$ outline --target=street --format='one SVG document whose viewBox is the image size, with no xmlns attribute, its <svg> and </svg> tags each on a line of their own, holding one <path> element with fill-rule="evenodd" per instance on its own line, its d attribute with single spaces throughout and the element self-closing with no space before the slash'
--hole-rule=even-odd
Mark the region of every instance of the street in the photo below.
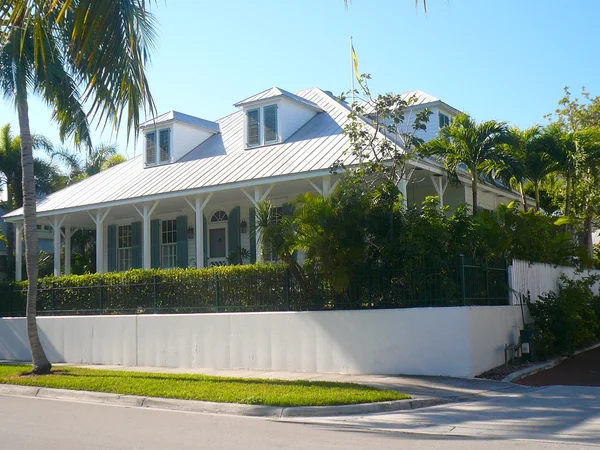
<svg viewBox="0 0 600 450">
<path fill-rule="evenodd" d="M 584 392 L 576 398 L 565 397 L 565 392 L 556 391 L 544 394 L 531 393 L 532 398 L 517 394 L 507 396 L 500 394 L 475 402 L 453 404 L 409 412 L 349 418 L 321 419 L 299 419 L 297 423 L 253 418 L 190 413 L 18 397 L 0 397 L 0 448 L 5 449 L 199 449 L 256 449 L 283 448 L 288 449 L 379 448 L 456 449 L 545 448 L 550 449 L 579 448 L 600 443 L 600 403 L 594 392 Z M 527 408 L 521 403 L 534 401 Z"/>
</svg>

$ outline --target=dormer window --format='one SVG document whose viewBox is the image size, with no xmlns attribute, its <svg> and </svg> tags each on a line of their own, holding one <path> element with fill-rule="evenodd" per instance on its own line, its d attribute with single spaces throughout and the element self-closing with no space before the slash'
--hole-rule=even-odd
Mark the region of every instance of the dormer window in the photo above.
<svg viewBox="0 0 600 450">
<path fill-rule="evenodd" d="M 169 128 L 159 130 L 146 133 L 145 138 L 146 138 L 145 145 L 145 161 L 147 165 L 154 165 L 157 161 L 160 163 L 171 162 L 171 129 Z"/>
<path fill-rule="evenodd" d="M 445 126 L 449 126 L 451 122 L 451 118 L 447 115 L 440 112 L 439 115 L 439 127 L 440 129 L 444 127 Z"/>
<path fill-rule="evenodd" d="M 276 103 L 259 108 L 248 110 L 246 114 L 247 118 L 247 146 L 252 147 L 279 142 L 280 138 L 278 131 L 278 120 L 277 113 L 278 109 Z"/>
</svg>

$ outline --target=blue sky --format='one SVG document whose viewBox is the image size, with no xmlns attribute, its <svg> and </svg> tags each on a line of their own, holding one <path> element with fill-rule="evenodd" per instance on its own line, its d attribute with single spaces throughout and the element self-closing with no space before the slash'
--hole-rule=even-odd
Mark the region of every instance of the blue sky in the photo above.
<svg viewBox="0 0 600 450">
<path fill-rule="evenodd" d="M 342 0 L 312 0 L 290 1 L 272 0 L 213 2 L 193 0 L 170 0 L 152 7 L 159 23 L 157 47 L 148 74 L 159 113 L 173 109 L 213 121 L 233 111 L 233 103 L 274 85 L 290 91 L 317 86 L 337 94 L 349 89 L 351 81 L 349 35 L 353 36 L 361 72 L 372 74 L 371 88 L 376 92 L 399 92 L 421 89 L 470 114 L 478 120 L 499 119 L 523 127 L 545 122 L 543 115 L 553 111 L 567 84 L 577 94 L 583 84 L 594 95 L 600 95 L 599 62 L 600 35 L 596 32 L 600 3 L 596 0 L 428 0 L 428 13 L 415 9 L 414 0 L 353 0 L 347 11 Z M 56 128 L 50 121 L 50 112 L 41 102 L 32 100 L 30 108 L 31 129 L 59 143 Z M 133 156 L 133 144 L 126 148 L 124 134 L 114 135 L 95 133 L 96 143 L 117 141 L 122 153 Z M 16 114 L 9 103 L 0 102 L 0 124 L 11 122 L 16 133 Z"/>
</svg>

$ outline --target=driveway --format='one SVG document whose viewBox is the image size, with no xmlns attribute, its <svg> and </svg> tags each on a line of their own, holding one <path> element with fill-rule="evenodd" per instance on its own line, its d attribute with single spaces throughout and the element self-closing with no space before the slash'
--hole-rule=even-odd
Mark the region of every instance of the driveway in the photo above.
<svg viewBox="0 0 600 450">
<path fill-rule="evenodd" d="M 535 386 L 564 385 L 579 386 L 595 386 L 600 387 L 600 347 L 595 348 L 579 354 L 571 358 L 565 360 L 555 367 L 521 379 L 515 382 L 522 385 Z"/>
</svg>

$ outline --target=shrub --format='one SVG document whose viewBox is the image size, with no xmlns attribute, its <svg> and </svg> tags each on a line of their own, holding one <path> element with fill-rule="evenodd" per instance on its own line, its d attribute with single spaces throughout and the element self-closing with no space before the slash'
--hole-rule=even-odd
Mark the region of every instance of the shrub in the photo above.
<svg viewBox="0 0 600 450">
<path fill-rule="evenodd" d="M 571 355 L 578 349 L 590 344 L 600 338 L 600 297 L 593 294 L 592 287 L 600 278 L 596 276 L 591 276 L 576 280 L 572 280 L 562 275 L 558 294 L 551 291 L 546 296 L 540 296 L 536 302 L 528 302 L 531 314 L 535 322 L 534 327 L 534 338 L 535 348 L 538 356 L 544 359 L 551 356 L 564 354 Z"/>
</svg>

